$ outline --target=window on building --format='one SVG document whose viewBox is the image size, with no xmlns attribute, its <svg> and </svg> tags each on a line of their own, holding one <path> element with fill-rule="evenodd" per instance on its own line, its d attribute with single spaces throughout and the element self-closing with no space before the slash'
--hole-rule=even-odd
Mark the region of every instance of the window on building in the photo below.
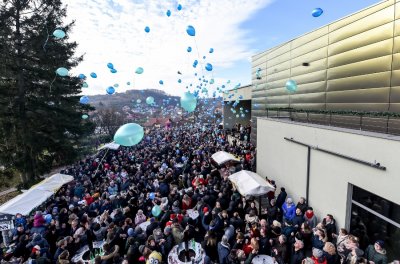
<svg viewBox="0 0 400 264">
<path fill-rule="evenodd" d="M 387 200 L 374 194 L 353 185 L 353 190 L 351 212 L 351 217 L 350 232 L 360 238 L 360 246 L 364 251 L 368 245 L 373 243 L 378 240 L 384 240 L 388 259 L 389 262 L 400 259 L 400 205 Z"/>
</svg>

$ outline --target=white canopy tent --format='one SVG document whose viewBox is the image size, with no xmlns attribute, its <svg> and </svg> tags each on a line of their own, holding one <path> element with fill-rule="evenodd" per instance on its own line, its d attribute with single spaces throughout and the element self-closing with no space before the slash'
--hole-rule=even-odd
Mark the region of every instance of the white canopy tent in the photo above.
<svg viewBox="0 0 400 264">
<path fill-rule="evenodd" d="M 223 151 L 220 151 L 215 153 L 210 157 L 219 165 L 220 165 L 226 162 L 230 161 L 234 161 L 239 162 L 239 159 L 238 159 L 231 154 L 227 152 Z"/>
<path fill-rule="evenodd" d="M 73 177 L 69 175 L 61 174 L 55 174 L 32 187 L 25 192 L 15 197 L 9 201 L 4 204 L 0 206 L 0 214 L 7 214 L 14 215 L 20 213 L 23 215 L 27 215 L 35 208 L 40 205 L 45 201 L 52 195 L 63 185 L 72 181 Z"/>
<path fill-rule="evenodd" d="M 276 189 L 269 183 L 259 175 L 253 172 L 245 170 L 243 170 L 229 176 L 229 179 L 233 184 L 242 196 L 260 196 Z"/>
<path fill-rule="evenodd" d="M 111 143 L 108 143 L 98 149 L 99 150 L 105 149 L 118 150 L 120 146 L 120 145 L 114 142 L 109 142 Z"/>
</svg>

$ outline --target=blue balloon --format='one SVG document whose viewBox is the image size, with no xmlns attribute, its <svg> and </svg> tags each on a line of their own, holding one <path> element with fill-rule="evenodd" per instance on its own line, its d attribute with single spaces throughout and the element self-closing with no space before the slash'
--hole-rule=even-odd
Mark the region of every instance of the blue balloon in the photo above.
<svg viewBox="0 0 400 264">
<path fill-rule="evenodd" d="M 139 100 L 138 98 L 136 101 L 137 104 L 140 104 L 141 102 L 140 98 Z"/>
<path fill-rule="evenodd" d="M 167 10 L 166 14 L 169 18 L 171 15 L 171 11 L 169 10 Z"/>
<path fill-rule="evenodd" d="M 178 83 L 181 83 L 183 81 L 180 79 L 178 79 Z"/>
<path fill-rule="evenodd" d="M 159 82 L 160 85 L 163 85 L 164 83 L 161 79 Z"/>
<path fill-rule="evenodd" d="M 213 70 L 213 66 L 209 63 L 207 63 L 205 67 L 206 70 L 208 71 L 212 71 Z"/>
<path fill-rule="evenodd" d="M 189 25 L 186 30 L 187 34 L 190 36 L 195 36 L 196 32 L 195 33 L 195 28 L 193 26 Z"/>
<path fill-rule="evenodd" d="M 315 8 L 312 12 L 312 16 L 314 17 L 318 17 L 322 15 L 324 11 L 322 10 L 324 9 L 319 8 Z"/>
<path fill-rule="evenodd" d="M 115 93 L 115 88 L 111 86 L 106 89 L 107 94 L 111 95 Z"/>
<path fill-rule="evenodd" d="M 147 25 L 144 30 L 147 34 L 148 33 L 150 32 L 150 29 Z"/>
<path fill-rule="evenodd" d="M 214 51 L 214 49 L 212 48 L 210 48 L 209 53 L 213 53 Z"/>
<path fill-rule="evenodd" d="M 138 67 L 135 72 L 137 74 L 142 74 L 144 71 L 145 70 L 141 67 Z"/>
<path fill-rule="evenodd" d="M 69 72 L 68 71 L 66 68 L 61 67 L 56 70 L 56 74 L 63 77 L 67 76 Z"/>
<path fill-rule="evenodd" d="M 155 194 L 156 193 L 152 192 L 149 194 L 149 198 L 152 200 L 154 200 L 155 196 Z"/>
<path fill-rule="evenodd" d="M 87 96 L 82 96 L 80 99 L 80 103 L 83 104 L 88 104 L 89 102 L 89 97 Z"/>
<path fill-rule="evenodd" d="M 79 78 L 84 80 L 85 78 L 86 80 L 86 76 L 83 74 L 79 74 L 78 78 L 79 76 Z"/>
<path fill-rule="evenodd" d="M 197 103 L 197 99 L 195 95 L 191 94 L 190 92 L 186 92 L 181 98 L 180 100 L 181 106 L 184 109 L 188 112 L 193 112 L 196 108 Z M 198 90 L 197 93 L 198 95 Z"/>
<path fill-rule="evenodd" d="M 46 214 L 48 215 L 44 215 L 46 216 L 44 217 L 47 224 L 49 224 L 52 220 L 52 215 L 50 214 Z"/>
<path fill-rule="evenodd" d="M 93 78 L 97 78 L 97 74 L 93 72 L 89 75 Z"/>
<path fill-rule="evenodd" d="M 83 118 L 84 120 L 88 118 L 89 116 L 87 114 L 83 114 L 82 116 L 82 120 Z"/>
<path fill-rule="evenodd" d="M 112 73 L 116 73 L 118 71 L 115 69 L 111 69 L 110 72 Z"/>
<path fill-rule="evenodd" d="M 206 59 L 206 56 L 203 56 L 203 59 Z"/>
<path fill-rule="evenodd" d="M 114 136 L 114 142 L 123 146 L 129 146 L 127 147 L 133 146 L 137 144 L 143 139 L 144 133 L 144 129 L 140 125 L 133 123 L 129 123 L 120 127 L 117 131 Z"/>
<path fill-rule="evenodd" d="M 187 48 L 187 52 L 191 52 L 192 50 L 192 48 L 190 46 Z"/>
<path fill-rule="evenodd" d="M 198 64 L 198 60 L 194 60 L 194 63 L 193 64 L 197 65 Z"/>
<path fill-rule="evenodd" d="M 150 96 L 146 98 L 146 102 L 149 106 L 150 105 L 154 103 L 154 98 Z"/>
<path fill-rule="evenodd" d="M 114 67 L 112 63 L 108 63 L 107 66 L 109 69 L 113 69 Z"/>
<path fill-rule="evenodd" d="M 130 85 L 132 83 L 128 82 L 127 81 L 127 85 Z"/>
<path fill-rule="evenodd" d="M 180 4 L 178 4 L 177 9 L 179 11 L 183 10 L 182 9 L 182 5 Z"/>
<path fill-rule="evenodd" d="M 66 34 L 65 33 L 63 30 L 57 29 L 53 32 L 53 36 L 58 39 L 60 39 L 64 38 Z"/>
<path fill-rule="evenodd" d="M 286 83 L 286 89 L 290 92 L 296 92 L 297 90 L 297 85 L 296 81 L 292 80 L 288 80 Z"/>
</svg>

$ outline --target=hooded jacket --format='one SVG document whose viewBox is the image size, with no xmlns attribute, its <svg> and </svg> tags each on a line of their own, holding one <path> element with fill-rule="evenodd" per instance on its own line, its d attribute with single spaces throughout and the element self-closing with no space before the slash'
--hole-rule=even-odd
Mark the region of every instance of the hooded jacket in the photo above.
<svg viewBox="0 0 400 264">
<path fill-rule="evenodd" d="M 375 250 L 374 245 L 369 245 L 366 250 L 365 253 L 365 258 L 366 256 L 367 260 L 372 261 L 376 264 L 387 264 L 387 260 L 386 251 L 387 250 L 383 249 L 380 252 Z"/>
</svg>

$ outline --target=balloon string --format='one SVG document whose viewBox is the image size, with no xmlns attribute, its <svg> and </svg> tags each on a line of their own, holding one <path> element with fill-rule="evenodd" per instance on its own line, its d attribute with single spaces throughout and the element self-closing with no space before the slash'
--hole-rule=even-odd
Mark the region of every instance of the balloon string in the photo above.
<svg viewBox="0 0 400 264">
<path fill-rule="evenodd" d="M 57 75 L 56 75 L 50 85 L 50 93 L 52 90 L 52 86 L 54 82 L 56 79 Z"/>
<path fill-rule="evenodd" d="M 43 49 L 46 53 L 46 46 L 48 42 L 50 36 L 49 33 L 47 25 L 47 21 L 45 25 L 46 27 L 47 37 L 45 42 L 43 46 Z"/>
<path fill-rule="evenodd" d="M 198 58 L 200 61 L 202 74 L 204 77 L 203 64 L 201 61 L 201 60 L 198 47 L 197 44 L 196 38 L 194 36 L 194 40 L 195 44 L 198 57 Z"/>
</svg>

